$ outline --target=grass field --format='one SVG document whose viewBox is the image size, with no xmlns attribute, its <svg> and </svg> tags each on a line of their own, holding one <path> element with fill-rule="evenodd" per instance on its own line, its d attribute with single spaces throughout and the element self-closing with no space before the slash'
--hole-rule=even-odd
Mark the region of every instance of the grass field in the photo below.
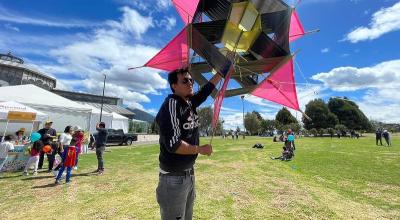
<svg viewBox="0 0 400 220">
<path fill-rule="evenodd" d="M 219 136 L 213 140 L 214 153 L 211 157 L 199 156 L 196 165 L 196 181 L 197 197 L 195 202 L 194 219 L 400 219 L 400 137 L 395 137 L 393 141 L 394 147 L 376 147 L 374 137 L 365 137 L 358 139 L 303 138 L 296 140 L 296 155 L 293 161 L 285 162 L 269 159 L 270 155 L 279 156 L 282 148 L 282 143 L 273 143 L 271 138 L 263 138 L 249 137 L 244 140 L 223 140 Z M 53 177 L 46 173 L 41 173 L 37 176 L 22 177 L 20 173 L 7 173 L 0 180 L 0 219 L 159 219 L 159 211 L 155 196 L 155 189 L 158 182 L 158 144 L 117 149 L 110 147 L 105 155 L 106 173 L 100 177 L 91 173 L 98 165 L 94 154 L 82 155 L 78 172 L 74 172 L 71 184 L 53 185 L 54 181 Z M 265 145 L 265 149 L 255 149 L 251 148 L 257 142 Z M 207 143 L 210 139 L 202 139 L 202 143 Z"/>
</svg>

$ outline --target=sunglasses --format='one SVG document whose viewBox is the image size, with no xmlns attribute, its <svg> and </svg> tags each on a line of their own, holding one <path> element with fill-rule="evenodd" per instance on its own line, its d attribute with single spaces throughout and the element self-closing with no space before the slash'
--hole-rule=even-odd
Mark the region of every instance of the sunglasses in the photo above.
<svg viewBox="0 0 400 220">
<path fill-rule="evenodd" d="M 194 80 L 191 78 L 184 78 L 181 82 L 181 83 L 187 85 L 185 84 L 189 84 L 193 85 L 194 84 Z"/>
</svg>

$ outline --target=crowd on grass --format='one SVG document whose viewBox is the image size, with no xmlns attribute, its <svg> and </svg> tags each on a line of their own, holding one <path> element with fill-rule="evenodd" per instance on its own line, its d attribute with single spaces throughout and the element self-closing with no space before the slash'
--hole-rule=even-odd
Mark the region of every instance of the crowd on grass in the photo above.
<svg viewBox="0 0 400 220">
<path fill-rule="evenodd" d="M 46 121 L 44 127 L 31 135 L 30 139 L 24 136 L 24 129 L 18 130 L 15 135 L 6 135 L 3 141 L 0 145 L 0 172 L 6 162 L 9 155 L 16 154 L 13 152 L 15 144 L 29 144 L 27 150 L 29 157 L 26 163 L 22 174 L 28 177 L 30 168 L 33 167 L 32 175 L 37 175 L 39 169 L 43 169 L 44 159 L 46 154 L 48 162 L 47 172 L 53 174 L 55 178 L 55 184 L 59 184 L 64 176 L 68 184 L 71 180 L 71 176 L 72 170 L 77 170 L 78 168 L 79 156 L 82 152 L 85 139 L 84 131 L 78 126 L 74 126 L 68 125 L 60 135 L 57 135 L 57 131 L 52 127 L 53 123 L 52 121 Z M 105 150 L 108 133 L 104 122 L 101 122 L 96 125 L 97 134 L 90 135 L 89 142 L 89 146 L 92 150 L 96 148 L 96 154 L 98 162 L 98 168 L 94 173 L 101 175 L 104 171 L 104 167 L 103 154 Z M 66 175 L 63 173 L 66 169 Z"/>
</svg>

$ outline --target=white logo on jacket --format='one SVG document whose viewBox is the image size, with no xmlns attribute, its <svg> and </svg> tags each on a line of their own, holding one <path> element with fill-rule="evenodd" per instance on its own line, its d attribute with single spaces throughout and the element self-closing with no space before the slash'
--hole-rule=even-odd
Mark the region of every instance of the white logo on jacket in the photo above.
<svg viewBox="0 0 400 220">
<path fill-rule="evenodd" d="M 200 124 L 198 120 L 198 116 L 196 114 L 192 114 L 192 112 L 189 117 L 187 119 L 188 122 L 184 123 L 183 125 L 183 129 L 187 130 L 192 129 L 193 129 L 199 126 Z"/>
</svg>

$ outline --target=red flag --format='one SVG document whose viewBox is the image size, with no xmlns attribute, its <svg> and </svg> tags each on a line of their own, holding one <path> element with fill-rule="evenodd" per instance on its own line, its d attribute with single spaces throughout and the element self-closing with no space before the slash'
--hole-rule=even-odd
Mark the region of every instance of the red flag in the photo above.
<svg viewBox="0 0 400 220">
<path fill-rule="evenodd" d="M 188 67 L 188 60 L 189 52 L 188 54 L 189 49 L 188 42 L 187 28 L 186 27 L 173 39 L 160 51 L 150 60 L 143 66 L 151 67 L 168 71 L 172 71 L 176 69 Z"/>
<path fill-rule="evenodd" d="M 296 10 L 293 10 L 292 12 L 290 24 L 289 35 L 289 42 L 291 42 L 296 40 L 299 38 L 303 37 L 305 33 L 304 30 L 297 13 Z"/>
<path fill-rule="evenodd" d="M 222 104 L 224 97 L 225 92 L 232 73 L 233 73 L 234 69 L 233 67 L 230 67 L 230 69 L 227 75 L 226 76 L 222 87 L 217 94 L 217 95 L 214 102 L 214 110 L 213 114 L 212 129 L 214 130 L 216 128 L 219 117 L 219 115 Z"/>
<path fill-rule="evenodd" d="M 260 84 L 257 89 L 252 92 L 252 95 L 274 102 L 296 110 L 300 109 L 298 104 L 297 95 L 294 77 L 293 61 L 291 57 L 289 61 L 288 61 L 278 69 L 275 71 L 262 82 Z"/>
</svg>

